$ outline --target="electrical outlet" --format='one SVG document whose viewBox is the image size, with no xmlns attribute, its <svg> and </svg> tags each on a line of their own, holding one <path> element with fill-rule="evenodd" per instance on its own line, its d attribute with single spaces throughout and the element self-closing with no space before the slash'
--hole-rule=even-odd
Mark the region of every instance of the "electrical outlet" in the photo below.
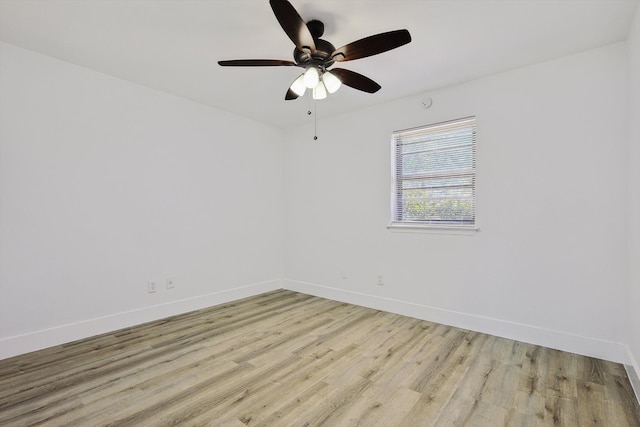
<svg viewBox="0 0 640 427">
<path fill-rule="evenodd" d="M 167 279 L 166 280 L 166 289 L 173 289 L 175 287 L 175 283 L 173 279 L 169 278 Z"/>
<path fill-rule="evenodd" d="M 383 275 L 378 275 L 378 279 L 377 284 L 379 286 L 384 286 L 384 284 Z"/>
<path fill-rule="evenodd" d="M 148 293 L 153 293 L 157 292 L 157 283 L 154 281 L 148 281 Z"/>
</svg>

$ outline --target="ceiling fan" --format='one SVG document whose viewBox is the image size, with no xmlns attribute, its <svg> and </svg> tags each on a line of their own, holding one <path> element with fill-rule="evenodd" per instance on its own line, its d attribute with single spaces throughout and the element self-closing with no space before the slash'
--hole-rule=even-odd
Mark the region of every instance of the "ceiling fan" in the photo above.
<svg viewBox="0 0 640 427">
<path fill-rule="evenodd" d="M 328 70 L 335 62 L 343 62 L 362 58 L 385 52 L 409 43 L 412 37 L 406 29 L 391 31 L 370 36 L 348 44 L 337 49 L 329 42 L 320 38 L 324 32 L 324 24 L 317 19 L 305 23 L 290 2 L 286 0 L 270 0 L 271 8 L 284 31 L 296 46 L 293 53 L 294 61 L 266 59 L 242 59 L 217 61 L 220 66 L 296 66 L 306 69 L 292 84 L 285 95 L 285 100 L 292 100 L 304 95 L 307 89 L 311 90 L 313 99 L 325 99 L 328 93 L 334 93 L 343 84 L 368 93 L 375 93 L 381 88 L 379 84 L 365 76 L 343 68 L 335 68 Z"/>
</svg>

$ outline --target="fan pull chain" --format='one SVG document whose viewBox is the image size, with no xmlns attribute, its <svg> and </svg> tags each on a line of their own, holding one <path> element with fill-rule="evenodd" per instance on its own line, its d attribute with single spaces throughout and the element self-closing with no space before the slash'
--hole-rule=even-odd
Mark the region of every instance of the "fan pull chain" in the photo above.
<svg viewBox="0 0 640 427">
<path fill-rule="evenodd" d="M 313 139 L 316 140 L 318 139 L 317 134 L 317 102 L 314 98 L 313 102 L 314 126 L 314 135 Z M 311 108 L 312 98 L 311 93 L 308 99 L 308 106 L 307 115 L 311 115 L 312 113 Z"/>
<path fill-rule="evenodd" d="M 317 134 L 317 102 L 318 101 L 314 100 L 314 135 L 313 139 L 316 140 L 318 139 Z"/>
</svg>

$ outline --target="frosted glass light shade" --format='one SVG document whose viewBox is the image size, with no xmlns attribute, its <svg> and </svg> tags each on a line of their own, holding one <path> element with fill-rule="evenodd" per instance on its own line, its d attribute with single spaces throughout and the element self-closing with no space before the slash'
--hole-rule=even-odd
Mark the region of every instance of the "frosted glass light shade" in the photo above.
<svg viewBox="0 0 640 427">
<path fill-rule="evenodd" d="M 313 99 L 318 100 L 325 99 L 327 96 L 327 91 L 324 84 L 320 81 L 315 88 L 313 90 Z"/>
<path fill-rule="evenodd" d="M 303 96 L 304 95 L 307 88 L 304 82 L 304 73 L 303 73 L 294 81 L 290 87 L 290 88 L 295 94 L 299 96 Z"/>
<path fill-rule="evenodd" d="M 336 92 L 340 87 L 342 83 L 337 77 L 328 71 L 326 71 L 322 76 L 322 80 L 328 92 L 332 94 Z"/>
<path fill-rule="evenodd" d="M 305 86 L 312 89 L 316 87 L 318 85 L 320 76 L 318 70 L 314 67 L 310 67 L 305 71 L 303 79 Z"/>
</svg>

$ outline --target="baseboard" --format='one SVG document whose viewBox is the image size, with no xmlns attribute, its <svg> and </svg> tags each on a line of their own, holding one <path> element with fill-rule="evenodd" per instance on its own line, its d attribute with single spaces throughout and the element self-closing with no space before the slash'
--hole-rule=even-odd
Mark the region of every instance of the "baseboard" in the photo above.
<svg viewBox="0 0 640 427">
<path fill-rule="evenodd" d="M 113 331 L 179 314 L 217 305 L 283 288 L 281 280 L 272 280 L 233 288 L 198 296 L 102 317 L 54 327 L 17 336 L 0 339 L 0 360 L 38 350 Z"/>
<path fill-rule="evenodd" d="M 635 395 L 640 405 L 640 361 L 636 361 L 630 349 L 627 349 L 629 362 L 628 364 L 625 364 L 625 368 L 626 372 L 635 394 Z"/>
<path fill-rule="evenodd" d="M 391 312 L 448 325 L 533 344 L 620 363 L 626 365 L 630 364 L 629 354 L 623 344 L 534 326 L 443 309 L 414 303 L 354 292 L 293 280 L 283 280 L 283 288 L 339 301 Z"/>
</svg>

